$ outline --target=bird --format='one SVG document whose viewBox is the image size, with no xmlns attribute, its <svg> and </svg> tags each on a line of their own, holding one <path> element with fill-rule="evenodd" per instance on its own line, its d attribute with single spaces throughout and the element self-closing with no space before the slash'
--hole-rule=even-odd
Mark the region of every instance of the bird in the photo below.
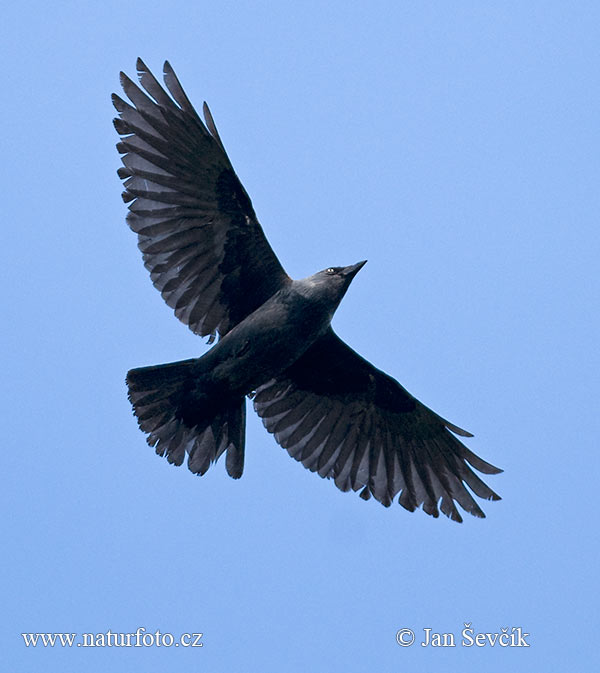
<svg viewBox="0 0 600 673">
<path fill-rule="evenodd" d="M 201 120 L 168 61 L 163 64 L 164 88 L 141 59 L 136 62 L 138 85 L 121 71 L 120 80 L 127 101 L 114 93 L 111 98 L 118 114 L 114 121 L 122 164 L 117 172 L 124 184 L 123 199 L 128 205 L 127 223 L 135 235 L 151 280 L 175 315 L 197 335 L 207 337 L 211 348 L 203 355 L 178 362 L 131 369 L 126 376 L 127 393 L 139 426 L 156 453 L 178 467 L 187 459 L 189 471 L 202 476 L 224 453 L 226 472 L 236 480 L 244 470 L 246 398 L 280 446 L 307 469 L 333 481 L 341 491 L 354 491 L 387 507 L 395 500 L 408 511 L 422 510 L 429 515 L 463 521 L 457 506 L 479 519 L 486 516 L 475 499 L 501 499 L 473 470 L 489 475 L 503 472 L 471 451 L 458 437 L 474 436 L 429 409 L 392 378 L 355 352 L 333 331 L 330 320 L 364 261 L 345 266 L 332 266 L 297 281 L 288 276 L 268 242 L 247 193 L 234 170 L 206 102 Z"/>
</svg>

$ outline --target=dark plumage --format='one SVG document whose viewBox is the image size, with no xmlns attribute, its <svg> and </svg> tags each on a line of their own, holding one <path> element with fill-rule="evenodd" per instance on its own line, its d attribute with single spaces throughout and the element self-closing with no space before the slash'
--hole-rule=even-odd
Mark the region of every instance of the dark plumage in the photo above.
<svg viewBox="0 0 600 673">
<path fill-rule="evenodd" d="M 125 184 L 124 200 L 130 203 L 127 222 L 135 233 L 153 282 L 178 318 L 199 335 L 219 339 L 209 352 L 197 359 L 132 370 L 126 375 L 130 398 L 140 426 L 159 455 L 180 466 L 187 455 L 189 470 L 202 475 L 226 451 L 226 469 L 233 478 L 242 476 L 245 436 L 245 396 L 253 397 L 254 408 L 280 445 L 310 470 L 333 480 L 340 490 L 360 490 L 366 500 L 372 495 L 387 507 L 399 493 L 399 503 L 411 512 L 420 506 L 434 517 L 441 511 L 456 521 L 462 520 L 455 503 L 477 517 L 485 516 L 467 488 L 483 499 L 500 499 L 470 468 L 490 475 L 502 471 L 477 457 L 454 436 L 472 436 L 441 418 L 414 398 L 397 382 L 362 358 L 334 334 L 329 322 L 354 276 L 364 264 L 330 268 L 296 282 L 287 276 L 265 237 L 248 196 L 231 165 L 206 104 L 202 123 L 168 63 L 164 65 L 164 78 L 170 97 L 139 58 L 136 66 L 142 90 L 122 73 L 121 84 L 132 105 L 112 95 L 119 117 L 115 121 L 123 167 L 118 171 Z"/>
</svg>

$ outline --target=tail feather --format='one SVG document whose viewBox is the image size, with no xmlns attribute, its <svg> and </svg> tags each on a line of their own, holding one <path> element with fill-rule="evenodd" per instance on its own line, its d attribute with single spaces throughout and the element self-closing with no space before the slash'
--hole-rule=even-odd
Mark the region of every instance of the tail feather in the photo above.
<svg viewBox="0 0 600 673">
<path fill-rule="evenodd" d="M 245 446 L 245 429 L 246 413 L 245 398 L 239 408 L 239 416 L 235 416 L 229 420 L 227 426 L 229 431 L 233 432 L 234 435 L 239 433 L 239 441 L 229 445 L 226 456 L 226 469 L 228 473 L 232 478 L 236 479 L 242 476 L 244 464 Z M 241 431 L 237 430 L 241 427 Z"/>
<path fill-rule="evenodd" d="M 127 373 L 128 396 L 141 429 L 148 435 L 147 443 L 155 448 L 157 454 L 166 457 L 171 464 L 181 465 L 187 454 L 189 471 L 202 475 L 226 451 L 226 467 L 228 474 L 234 478 L 240 478 L 243 472 L 245 439 L 245 398 L 234 397 L 230 399 L 219 398 L 201 393 L 202 383 L 197 366 L 197 360 L 191 360 L 131 370 Z"/>
</svg>

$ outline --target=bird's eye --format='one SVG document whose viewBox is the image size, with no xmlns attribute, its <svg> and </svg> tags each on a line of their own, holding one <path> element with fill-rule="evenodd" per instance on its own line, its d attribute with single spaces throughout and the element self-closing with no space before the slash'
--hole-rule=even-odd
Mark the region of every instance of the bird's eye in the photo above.
<svg viewBox="0 0 600 673">
<path fill-rule="evenodd" d="M 331 268 L 326 269 L 326 273 L 330 275 L 334 274 L 335 273 L 335 269 L 330 267 Z"/>
</svg>

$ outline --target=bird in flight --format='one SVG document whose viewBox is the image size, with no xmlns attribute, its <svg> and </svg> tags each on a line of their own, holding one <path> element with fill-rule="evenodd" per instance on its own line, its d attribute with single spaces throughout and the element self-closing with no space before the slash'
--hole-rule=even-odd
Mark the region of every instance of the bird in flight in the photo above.
<svg viewBox="0 0 600 673">
<path fill-rule="evenodd" d="M 456 505 L 478 518 L 485 516 L 471 493 L 488 500 L 501 499 L 472 470 L 492 475 L 502 471 L 473 454 L 456 436 L 473 436 L 428 409 L 392 378 L 355 353 L 331 328 L 331 318 L 353 279 L 364 263 L 331 267 L 298 281 L 289 278 L 265 237 L 249 197 L 233 169 L 206 103 L 203 107 L 204 123 L 195 111 L 168 61 L 164 65 L 165 90 L 142 61 L 137 59 L 139 86 L 121 72 L 121 83 L 129 103 L 113 93 L 112 99 L 119 116 L 113 122 L 121 138 L 117 146 L 123 165 L 117 173 L 124 182 L 123 200 L 130 205 L 126 223 L 138 235 L 138 245 L 153 283 L 177 317 L 196 334 L 217 342 L 203 357 L 131 370 L 127 375 L 128 396 L 146 441 L 171 463 L 180 466 L 186 458 L 190 471 L 202 475 L 225 452 L 226 470 L 233 479 L 242 476 L 245 450 L 245 400 L 248 396 L 266 428 L 294 459 L 345 491 L 359 491 L 363 500 L 372 497 L 388 507 L 397 495 L 399 504 L 411 512 L 420 507 L 435 518 L 441 512 L 457 522 L 463 521 Z"/>
</svg>

